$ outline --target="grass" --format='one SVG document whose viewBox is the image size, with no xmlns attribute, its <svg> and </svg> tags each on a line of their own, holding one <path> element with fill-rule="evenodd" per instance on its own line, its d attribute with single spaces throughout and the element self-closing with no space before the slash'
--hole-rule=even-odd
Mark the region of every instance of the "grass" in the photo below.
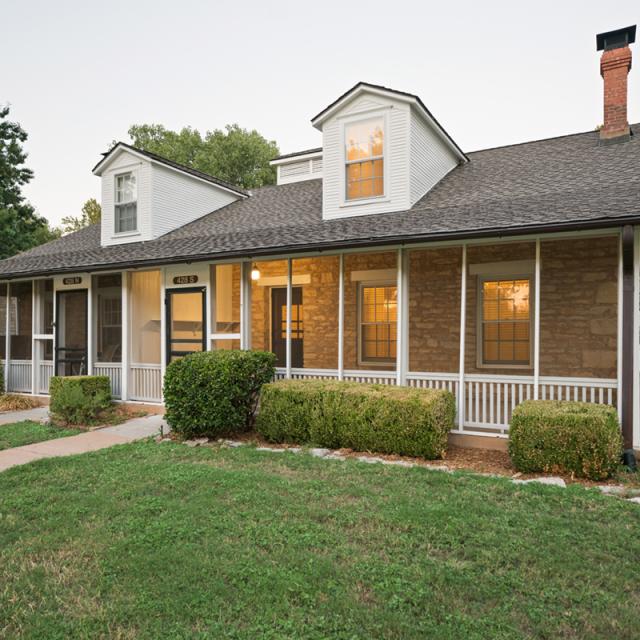
<svg viewBox="0 0 640 640">
<path fill-rule="evenodd" d="M 10 424 L 0 425 L 0 450 L 21 446 L 34 443 L 78 434 L 81 430 L 70 428 L 62 428 L 52 425 L 29 421 L 23 421 Z"/>
<path fill-rule="evenodd" d="M 143 442 L 70 458 L 48 459 L 0 473 L 0 638 L 339 638 L 521 639 L 528 638 L 637 638 L 640 609 L 640 591 L 633 563 L 640 555 L 640 507 L 575 485 L 564 490 L 536 485 L 514 485 L 506 480 L 360 463 L 319 460 L 307 455 L 263 453 L 250 449 L 189 448 L 180 444 Z"/>
</svg>

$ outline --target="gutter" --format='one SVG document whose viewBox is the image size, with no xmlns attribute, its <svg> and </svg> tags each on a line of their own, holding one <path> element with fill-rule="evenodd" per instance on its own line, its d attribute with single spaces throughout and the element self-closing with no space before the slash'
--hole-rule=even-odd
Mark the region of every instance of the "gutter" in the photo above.
<svg viewBox="0 0 640 640">
<path fill-rule="evenodd" d="M 51 268 L 44 270 L 34 270 L 0 275 L 0 281 L 14 280 L 68 273 L 91 273 L 176 264 L 188 264 L 215 260 L 242 259 L 252 259 L 290 253 L 309 253 L 326 252 L 367 247 L 383 247 L 389 245 L 409 246 L 413 244 L 434 242 L 475 240 L 485 238 L 505 238 L 526 235 L 541 235 L 549 233 L 619 228 L 625 225 L 640 224 L 640 215 L 617 219 L 593 220 L 509 228 L 489 228 L 471 232 L 466 231 L 434 234 L 423 234 L 388 236 L 381 238 L 369 238 L 296 245 L 284 245 L 246 250 L 248 249 L 193 255 L 194 254 L 106 263 L 95 266 L 86 266 L 78 265 L 73 267 Z"/>
</svg>

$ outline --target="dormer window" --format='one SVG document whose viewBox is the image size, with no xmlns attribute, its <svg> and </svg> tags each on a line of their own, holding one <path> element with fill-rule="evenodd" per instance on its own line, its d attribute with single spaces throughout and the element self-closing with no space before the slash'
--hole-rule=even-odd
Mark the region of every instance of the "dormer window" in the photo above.
<svg viewBox="0 0 640 640">
<path fill-rule="evenodd" d="M 349 201 L 366 198 L 370 198 L 384 195 L 384 117 L 378 117 L 345 124 L 346 200 Z"/>
<path fill-rule="evenodd" d="M 115 176 L 115 233 L 124 233 L 137 231 L 137 195 L 136 178 L 133 173 L 129 172 Z"/>
</svg>

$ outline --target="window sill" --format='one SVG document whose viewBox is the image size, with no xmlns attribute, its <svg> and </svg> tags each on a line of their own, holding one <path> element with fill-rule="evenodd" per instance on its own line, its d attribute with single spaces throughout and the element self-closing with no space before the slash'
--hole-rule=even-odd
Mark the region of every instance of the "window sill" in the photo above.
<svg viewBox="0 0 640 640">
<path fill-rule="evenodd" d="M 519 370 L 532 371 L 534 367 L 532 364 L 526 365 L 500 364 L 489 364 L 477 363 L 475 367 L 479 369 L 498 370 Z"/>
<path fill-rule="evenodd" d="M 360 205 L 364 205 L 376 203 L 383 203 L 390 202 L 390 198 L 383 195 L 369 198 L 365 198 L 350 200 L 346 200 L 342 202 L 339 206 L 341 208 L 346 208 Z"/>
<path fill-rule="evenodd" d="M 113 239 L 120 238 L 132 237 L 141 235 L 141 232 L 138 230 L 134 231 L 120 232 L 114 232 L 112 236 Z"/>
</svg>

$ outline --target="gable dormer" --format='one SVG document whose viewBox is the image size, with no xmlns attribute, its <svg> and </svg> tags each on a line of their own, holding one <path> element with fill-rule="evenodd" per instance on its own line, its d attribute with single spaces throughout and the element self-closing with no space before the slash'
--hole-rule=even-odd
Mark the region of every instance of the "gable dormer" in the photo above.
<svg viewBox="0 0 640 640">
<path fill-rule="evenodd" d="M 438 183 L 454 166 L 467 161 L 467 157 L 433 117 L 417 96 L 360 82 L 313 118 L 311 123 L 323 133 L 323 218 L 328 219 L 407 210 Z"/>
<path fill-rule="evenodd" d="M 206 174 L 123 143 L 117 143 L 93 169 L 93 173 L 101 177 L 102 184 L 101 195 L 102 216 L 101 223 L 101 246 L 152 240 L 207 214 L 248 195 L 245 191 Z"/>
</svg>

